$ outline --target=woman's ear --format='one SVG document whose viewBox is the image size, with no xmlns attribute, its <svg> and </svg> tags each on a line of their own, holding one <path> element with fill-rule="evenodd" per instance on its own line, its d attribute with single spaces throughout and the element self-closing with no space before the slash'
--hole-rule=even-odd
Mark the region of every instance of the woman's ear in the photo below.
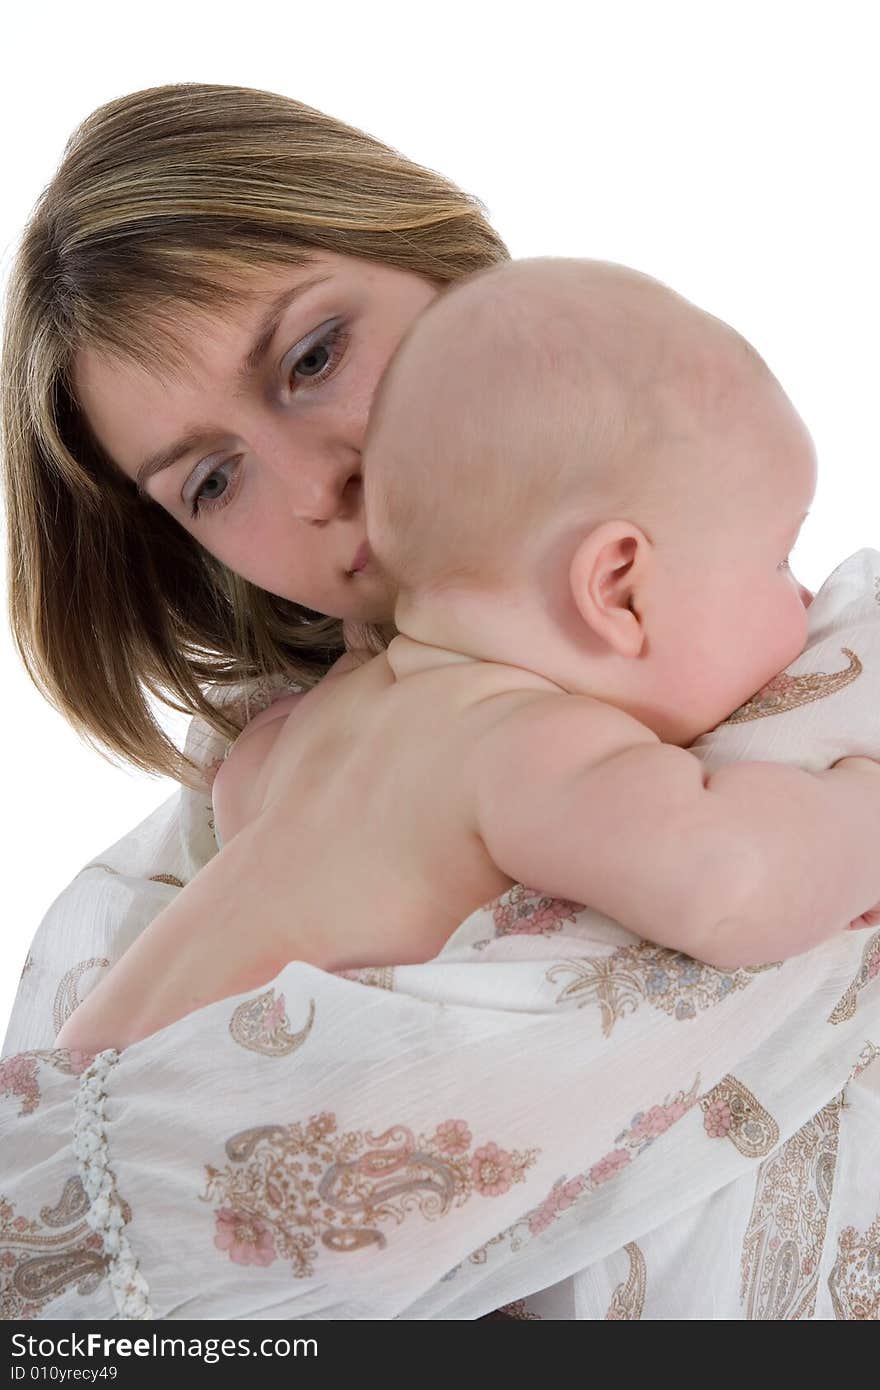
<svg viewBox="0 0 880 1390">
<path fill-rule="evenodd" d="M 635 599 L 636 592 L 643 578 L 650 550 L 649 542 L 639 528 L 625 521 L 609 521 L 598 526 L 580 542 L 571 561 L 569 579 L 572 597 L 582 619 L 607 646 L 621 656 L 636 657 L 641 653 L 645 639 L 645 632 Z"/>
</svg>

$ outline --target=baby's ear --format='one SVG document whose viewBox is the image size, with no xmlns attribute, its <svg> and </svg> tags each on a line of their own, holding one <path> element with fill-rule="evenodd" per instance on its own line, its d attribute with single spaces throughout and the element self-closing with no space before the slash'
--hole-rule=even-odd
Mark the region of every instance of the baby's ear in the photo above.
<svg viewBox="0 0 880 1390">
<path fill-rule="evenodd" d="M 639 528 L 626 521 L 609 521 L 595 528 L 579 543 L 570 565 L 569 580 L 573 600 L 584 622 L 609 647 L 621 656 L 636 657 L 643 650 L 645 635 L 635 598 L 649 550 L 647 539 Z"/>
</svg>

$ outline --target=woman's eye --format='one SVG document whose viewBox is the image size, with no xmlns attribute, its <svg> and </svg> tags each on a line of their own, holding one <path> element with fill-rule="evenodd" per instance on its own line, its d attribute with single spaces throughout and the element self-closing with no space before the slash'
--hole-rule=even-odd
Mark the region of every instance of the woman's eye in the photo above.
<svg viewBox="0 0 880 1390">
<path fill-rule="evenodd" d="M 319 378 L 323 380 L 332 374 L 343 354 L 348 342 L 348 334 L 340 323 L 320 331 L 320 335 L 294 361 L 289 373 L 289 382 L 293 386 L 298 379 L 305 382 Z"/>
<path fill-rule="evenodd" d="M 319 344 L 298 360 L 294 367 L 294 371 L 308 377 L 316 375 L 325 367 L 330 358 L 329 348 L 324 344 Z"/>
<path fill-rule="evenodd" d="M 223 471 L 233 465 L 241 464 L 241 456 L 237 456 L 226 461 L 210 473 L 205 476 L 191 499 L 190 515 L 194 520 L 205 513 L 217 511 L 231 501 L 237 490 L 238 467 L 231 478 Z"/>
</svg>

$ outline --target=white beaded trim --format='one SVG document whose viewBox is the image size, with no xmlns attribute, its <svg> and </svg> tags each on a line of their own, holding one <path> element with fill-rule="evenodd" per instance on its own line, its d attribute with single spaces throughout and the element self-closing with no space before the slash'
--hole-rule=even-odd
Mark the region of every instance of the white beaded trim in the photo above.
<svg viewBox="0 0 880 1390">
<path fill-rule="evenodd" d="M 148 1299 L 149 1287 L 141 1272 L 126 1235 L 121 1202 L 110 1165 L 105 1123 L 106 1079 L 120 1057 L 116 1050 L 107 1050 L 98 1054 L 83 1074 L 74 1101 L 75 1111 L 73 1149 L 79 1163 L 80 1178 L 90 1203 L 86 1218 L 90 1226 L 103 1240 L 104 1251 L 108 1258 L 108 1276 L 119 1316 L 125 1319 L 149 1320 L 155 1316 Z"/>
</svg>

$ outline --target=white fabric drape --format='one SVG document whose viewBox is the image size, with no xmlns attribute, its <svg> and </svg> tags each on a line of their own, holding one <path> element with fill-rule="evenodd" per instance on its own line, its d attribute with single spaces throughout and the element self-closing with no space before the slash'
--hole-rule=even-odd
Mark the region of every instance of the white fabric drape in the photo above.
<svg viewBox="0 0 880 1390">
<path fill-rule="evenodd" d="M 518 888 L 463 922 L 434 962 L 332 975 L 293 961 L 266 987 L 210 1006 L 126 1050 L 89 1059 L 52 1048 L 55 1033 L 74 1006 L 168 900 L 215 851 L 208 795 L 182 791 L 81 873 L 52 906 L 28 956 L 0 1067 L 0 1307 L 5 1318 L 476 1318 L 502 1305 L 520 1318 L 879 1318 L 880 1288 L 880 931 L 849 932 L 781 966 L 723 973 L 635 938 L 601 915 Z M 810 638 L 803 656 L 694 750 L 711 768 L 738 759 L 778 759 L 818 771 L 849 752 L 880 756 L 880 552 L 863 550 L 836 569 L 810 608 Z M 224 755 L 223 742 L 195 725 L 188 746 L 208 767 Z"/>
</svg>

